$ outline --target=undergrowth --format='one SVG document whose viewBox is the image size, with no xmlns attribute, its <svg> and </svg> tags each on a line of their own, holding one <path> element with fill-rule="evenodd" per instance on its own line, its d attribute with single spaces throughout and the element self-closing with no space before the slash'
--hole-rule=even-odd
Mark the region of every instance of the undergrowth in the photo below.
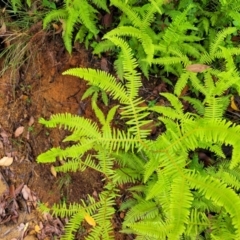
<svg viewBox="0 0 240 240">
<path fill-rule="evenodd" d="M 238 69 L 240 52 L 237 41 L 240 24 L 239 10 L 240 1 L 208 0 L 197 1 L 191 0 L 170 1 L 162 0 L 139 1 L 133 0 L 110 0 L 111 7 L 122 17 L 115 19 L 110 31 L 105 34 L 102 42 L 97 42 L 96 38 L 100 31 L 97 8 L 109 13 L 110 6 L 106 1 L 71 1 L 65 0 L 63 8 L 50 11 L 44 19 L 44 29 L 53 21 L 61 22 L 63 29 L 63 38 L 67 51 L 71 53 L 74 40 L 89 44 L 88 40 L 95 42 L 94 54 L 99 54 L 107 52 L 117 56 L 114 64 L 117 76 L 96 69 L 76 68 L 65 71 L 63 75 L 72 75 L 85 80 L 91 87 L 83 97 L 93 94 L 92 107 L 100 125 L 90 119 L 65 113 L 53 115 L 49 120 L 41 118 L 39 122 L 50 128 L 61 127 L 73 132 L 63 140 L 71 145 L 64 149 L 59 146 L 39 155 L 37 159 L 38 163 L 53 163 L 59 160 L 64 160 L 64 164 L 54 168 L 59 172 L 84 171 L 87 167 L 99 172 L 103 175 L 104 188 L 97 198 L 90 197 L 73 204 L 61 203 L 49 208 L 41 204 L 42 209 L 58 216 L 71 218 L 65 227 L 65 234 L 62 239 L 73 239 L 78 228 L 85 220 L 92 226 L 86 239 L 115 239 L 112 219 L 115 212 L 115 200 L 120 195 L 119 185 L 130 186 L 127 190 L 130 197 L 121 205 L 120 210 L 126 212 L 122 226 L 122 233 L 134 234 L 137 240 L 160 239 L 240 239 L 240 201 L 239 197 L 240 183 L 239 167 L 240 127 L 228 119 L 226 114 L 232 95 L 240 93 L 240 74 Z M 165 104 L 146 107 L 143 98 L 138 95 L 142 84 L 142 73 L 148 78 L 152 73 L 174 86 L 174 93 L 159 93 Z M 166 129 L 153 140 L 149 137 L 150 131 L 145 126 L 153 121 L 148 119 L 151 113 L 158 115 L 158 123 Z M 110 98 L 115 99 L 119 104 L 110 109 L 106 117 L 96 102 L 99 91 L 106 102 Z M 207 164 L 202 163 L 197 153 L 199 148 L 212 152 L 211 161 Z M 117 113 L 127 126 L 127 130 L 118 129 L 114 123 Z M 225 156 L 223 146 L 233 147 L 230 158 Z M 175 84 L 170 81 L 173 75 L 178 79 Z M 18 7 L 19 0 L 15 0 L 12 5 Z M 192 106 L 186 109 L 186 102 Z M 184 94 L 186 87 L 189 91 Z"/>
<path fill-rule="evenodd" d="M 65 160 L 64 165 L 55 168 L 59 172 L 80 171 L 90 168 L 103 174 L 105 186 L 97 200 L 89 196 L 89 200 L 71 205 L 62 204 L 54 206 L 50 209 L 42 207 L 45 211 L 52 211 L 53 215 L 72 216 L 66 227 L 66 232 L 62 239 L 74 239 L 74 235 L 80 223 L 85 220 L 93 226 L 86 239 L 114 239 L 113 228 L 111 221 L 114 213 L 115 199 L 119 193 L 119 185 L 130 183 L 129 191 L 132 197 L 124 202 L 120 208 L 126 212 L 122 227 L 122 233 L 134 233 L 138 239 L 238 239 L 240 235 L 240 201 L 238 193 L 240 185 L 239 166 L 240 155 L 238 150 L 240 146 L 239 126 L 226 119 L 224 115 L 230 102 L 230 94 L 226 94 L 227 89 L 231 89 L 239 92 L 239 84 L 240 76 L 234 62 L 235 56 L 239 54 L 239 49 L 222 47 L 221 43 L 226 37 L 234 32 L 236 28 L 229 28 L 218 33 L 210 46 L 210 50 L 202 57 L 210 64 L 215 61 L 221 60 L 221 69 L 213 66 L 208 67 L 201 71 L 192 71 L 193 64 L 186 66 L 182 65 L 182 71 L 173 93 L 162 93 L 161 96 L 169 102 L 168 106 L 161 106 L 145 107 L 141 106 L 144 101 L 138 94 L 141 83 L 141 76 L 137 69 L 138 65 L 129 46 L 121 39 L 116 37 L 111 39 L 122 51 L 124 83 L 119 81 L 112 75 L 103 71 L 92 69 L 77 68 L 67 70 L 62 74 L 76 76 L 85 80 L 91 85 L 97 86 L 107 92 L 113 99 L 118 100 L 119 106 L 112 107 L 106 117 L 97 105 L 96 101 L 92 99 L 92 107 L 102 127 L 89 119 L 65 113 L 54 115 L 48 120 L 40 119 L 40 123 L 48 127 L 60 126 L 73 132 L 63 140 L 76 143 L 66 149 L 58 148 L 53 148 L 39 156 L 37 161 L 41 163 L 51 163 L 59 159 Z M 159 135 L 156 140 L 149 140 L 149 131 L 142 127 L 152 120 L 146 120 L 151 111 L 157 113 L 159 122 L 164 125 L 166 130 Z M 198 148 L 208 150 L 214 153 L 213 162 L 208 166 L 204 166 L 196 153 Z M 117 108 L 128 127 L 127 132 L 112 126 Z M 188 83 L 192 85 L 194 92 L 203 95 L 203 100 L 197 99 L 196 95 L 181 97 L 182 88 Z M 223 145 L 232 146 L 232 157 L 227 159 L 222 149 Z M 185 113 L 183 101 L 188 101 L 195 110 Z M 95 154 L 91 154 L 90 150 L 94 150 Z"/>
</svg>

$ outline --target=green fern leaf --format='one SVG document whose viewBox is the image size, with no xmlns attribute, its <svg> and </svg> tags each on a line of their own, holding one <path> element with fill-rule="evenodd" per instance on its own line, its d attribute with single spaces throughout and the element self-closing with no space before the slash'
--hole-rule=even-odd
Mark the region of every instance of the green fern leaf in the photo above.
<svg viewBox="0 0 240 240">
<path fill-rule="evenodd" d="M 188 177 L 188 181 L 190 186 L 194 188 L 199 190 L 202 194 L 204 194 L 206 198 L 211 200 L 215 202 L 214 203 L 223 207 L 228 211 L 232 219 L 233 226 L 234 226 L 236 230 L 235 237 L 238 238 L 240 237 L 240 216 L 238 213 L 240 210 L 240 204 L 239 197 L 235 192 L 230 189 L 224 184 L 217 180 L 209 176 L 203 176 L 199 174 L 194 173 L 190 173 Z"/>
<path fill-rule="evenodd" d="M 169 219 L 170 219 L 169 224 L 171 225 L 172 229 L 169 235 L 168 235 L 170 239 L 176 239 L 185 232 L 185 224 L 188 224 L 189 218 L 190 213 L 189 210 L 192 204 L 193 198 L 192 194 L 186 181 L 183 177 L 179 175 L 179 176 L 173 179 L 173 182 L 171 186 L 171 195 L 170 202 L 171 202 L 170 206 Z"/>
<path fill-rule="evenodd" d="M 77 68 L 73 68 L 63 72 L 63 75 L 72 75 L 80 78 L 84 78 L 84 80 L 88 81 L 91 85 L 95 85 L 98 86 L 105 91 L 110 93 L 113 98 L 115 99 L 119 99 L 119 101 L 123 103 L 127 103 L 129 102 L 129 98 L 124 88 L 121 84 L 122 83 L 117 83 L 117 81 L 113 76 L 106 72 L 93 69 Z"/>
<path fill-rule="evenodd" d="M 106 0 L 91 0 L 97 7 L 102 9 L 106 11 L 107 12 L 109 12 L 109 9 L 108 9 Z"/>
<path fill-rule="evenodd" d="M 68 12 L 64 9 L 59 9 L 57 10 L 53 10 L 47 14 L 43 20 L 43 28 L 46 29 L 50 22 L 51 23 L 53 21 L 59 21 L 61 19 L 67 19 L 68 15 Z"/>
<path fill-rule="evenodd" d="M 78 230 L 79 226 L 84 219 L 84 215 L 83 212 L 80 211 L 76 213 L 72 216 L 71 217 L 68 223 L 66 224 L 65 229 L 65 234 L 60 238 L 63 240 L 71 240 L 75 239 L 74 233 Z"/>
<path fill-rule="evenodd" d="M 237 29 L 233 27 L 228 27 L 230 28 L 227 28 L 219 32 L 216 37 L 214 41 L 210 46 L 210 56 L 212 56 L 212 57 L 216 54 L 219 47 L 222 43 L 224 39 L 228 35 L 235 33 Z"/>
</svg>

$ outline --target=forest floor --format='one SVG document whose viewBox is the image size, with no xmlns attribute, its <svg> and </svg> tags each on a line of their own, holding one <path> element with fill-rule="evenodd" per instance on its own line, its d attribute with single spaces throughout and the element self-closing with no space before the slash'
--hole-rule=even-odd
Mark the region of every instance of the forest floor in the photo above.
<svg viewBox="0 0 240 240">
<path fill-rule="evenodd" d="M 78 202 L 82 199 L 86 199 L 86 195 L 96 196 L 102 188 L 101 176 L 96 172 L 89 170 L 80 173 L 58 174 L 56 178 L 52 173 L 50 164 L 37 164 L 36 159 L 39 154 L 53 147 L 61 146 L 67 147 L 61 142 L 69 132 L 59 129 L 47 129 L 37 122 L 40 117 L 49 118 L 52 114 L 61 113 L 70 113 L 80 115 L 96 121 L 95 116 L 91 108 L 91 98 L 81 101 L 81 97 L 88 87 L 85 81 L 69 76 L 62 76 L 62 72 L 70 68 L 79 67 L 90 67 L 110 71 L 112 66 L 108 59 L 94 56 L 81 45 L 75 45 L 72 55 L 68 54 L 65 49 L 60 34 L 50 34 L 41 30 L 41 25 L 35 27 L 31 38 L 27 44 L 27 48 L 25 56 L 25 61 L 19 69 L 9 68 L 0 78 L 0 158 L 6 157 L 7 160 L 13 158 L 13 162 L 10 166 L 0 167 L 0 240 L 27 239 L 58 239 L 63 232 L 63 227 L 67 220 L 40 213 L 36 207 L 38 202 L 46 203 L 50 206 L 65 200 L 69 203 Z M 140 94 L 146 99 L 146 103 L 155 99 L 159 91 L 165 87 L 157 81 L 146 82 Z M 116 214 L 113 220 L 115 232 L 115 239 L 133 239 L 133 236 L 119 233 L 124 214 L 118 211 L 118 201 L 122 200 L 122 195 L 116 201 Z M 77 232 L 76 239 L 83 239 L 91 228 L 86 224 Z M 104 113 L 111 107 L 115 104 L 112 100 L 107 108 L 99 99 L 99 104 Z M 0 62 L 0 71 L 4 64 L 4 57 Z M 157 129 L 153 129 L 153 135 Z"/>
</svg>

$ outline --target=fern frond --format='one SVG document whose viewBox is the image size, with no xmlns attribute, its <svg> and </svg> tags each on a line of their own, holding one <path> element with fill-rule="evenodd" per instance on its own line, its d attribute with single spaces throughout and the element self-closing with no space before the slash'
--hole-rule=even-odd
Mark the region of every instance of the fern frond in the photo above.
<svg viewBox="0 0 240 240">
<path fill-rule="evenodd" d="M 111 4 L 113 4 L 115 6 L 127 15 L 128 18 L 135 27 L 141 28 L 142 24 L 142 20 L 139 14 L 135 11 L 134 10 L 131 6 L 125 3 L 124 3 L 120 0 L 111 0 Z"/>
<path fill-rule="evenodd" d="M 185 87 L 186 87 L 188 80 L 190 76 L 189 72 L 185 71 L 180 75 L 180 77 L 177 82 L 174 89 L 174 93 L 178 96 L 180 96 L 182 91 L 184 88 Z"/>
<path fill-rule="evenodd" d="M 217 53 L 219 46 L 221 46 L 222 43 L 224 39 L 228 35 L 235 33 L 238 30 L 234 27 L 231 27 L 227 28 L 219 32 L 216 37 L 213 43 L 211 43 L 210 48 L 210 56 L 213 57 Z"/>
<path fill-rule="evenodd" d="M 227 172 L 222 169 L 214 176 L 219 177 L 219 179 L 224 179 L 224 181 L 225 183 L 236 191 L 239 191 L 240 189 L 240 181 L 239 181 L 240 179 L 237 179 L 237 177 L 229 172 Z"/>
<path fill-rule="evenodd" d="M 98 86 L 104 90 L 104 91 L 109 92 L 114 99 L 118 99 L 121 103 L 128 103 L 129 99 L 129 98 L 125 89 L 121 83 L 117 83 L 117 81 L 115 77 L 104 71 L 97 70 L 93 69 L 81 68 L 74 68 L 66 71 L 61 74 L 66 75 L 72 75 L 80 78 L 84 78 L 84 80 L 88 81 L 91 85 L 95 85 Z"/>
<path fill-rule="evenodd" d="M 106 144 L 110 150 L 111 149 L 117 152 L 120 150 L 126 151 L 126 152 L 130 150 L 133 151 L 134 151 L 135 148 L 139 148 L 139 138 L 135 136 L 134 136 L 129 132 L 125 133 L 124 131 L 116 130 L 117 129 L 112 129 L 112 133 L 108 132 L 104 132 L 103 136 L 101 139 L 102 143 Z"/>
<path fill-rule="evenodd" d="M 135 27 L 129 26 L 121 26 L 117 28 L 116 28 L 105 34 L 104 38 L 107 38 L 111 40 L 111 37 L 114 36 L 124 36 L 135 37 L 139 39 L 142 44 L 142 45 L 147 56 L 147 61 L 150 63 L 152 61 L 154 53 L 154 46 L 152 42 L 152 40 L 149 36 L 149 35 L 144 32 L 140 30 Z"/>
<path fill-rule="evenodd" d="M 53 10 L 47 14 L 43 20 L 43 28 L 46 29 L 50 22 L 51 23 L 53 21 L 59 21 L 61 19 L 67 19 L 68 17 L 68 11 L 67 13 L 66 9 L 56 9 L 58 10 Z"/>
<path fill-rule="evenodd" d="M 208 97 L 207 100 L 207 105 L 205 109 L 204 116 L 207 119 L 222 119 L 222 117 L 225 111 L 225 107 L 224 109 L 222 105 L 222 100 L 221 98 L 213 97 Z"/>
<path fill-rule="evenodd" d="M 187 14 L 192 7 L 193 9 L 193 5 L 191 4 L 189 4 L 187 8 L 182 12 L 178 14 L 179 15 L 175 17 L 173 21 L 167 29 L 163 37 L 163 40 L 167 43 L 169 43 L 173 41 L 178 41 L 178 34 L 176 34 L 180 31 L 177 29 L 181 26 L 184 26 L 184 24 L 182 23 L 186 22 L 186 18 Z"/>
<path fill-rule="evenodd" d="M 188 62 L 188 58 L 184 56 L 182 57 L 162 57 L 153 59 L 152 62 L 153 64 L 157 64 L 165 66 L 166 65 L 171 65 L 184 63 L 182 64 L 187 65 Z"/>
<path fill-rule="evenodd" d="M 156 184 L 152 184 L 150 188 L 149 186 L 146 196 L 146 200 L 149 200 L 156 197 L 157 199 L 162 200 L 162 196 L 163 196 L 169 199 L 170 197 L 171 181 L 169 177 L 167 176 L 162 172 L 158 170 L 158 180 L 154 183 Z M 166 203 L 164 206 L 163 201 L 161 201 L 164 210 L 165 208 L 166 210 Z"/>
<path fill-rule="evenodd" d="M 239 197 L 233 190 L 229 188 L 223 183 L 209 176 L 203 176 L 199 174 L 192 172 L 192 173 L 188 175 L 188 181 L 190 186 L 194 188 L 199 190 L 202 194 L 204 194 L 206 198 L 212 200 L 216 204 L 225 208 L 230 215 L 232 219 L 233 226 L 235 227 L 235 237 L 238 238 L 240 237 L 240 216 L 238 213 L 240 210 L 240 204 Z M 236 204 L 232 204 L 233 201 Z"/>
<path fill-rule="evenodd" d="M 114 206 L 115 204 L 114 198 L 118 195 L 114 192 L 115 190 L 111 184 L 109 184 L 106 188 L 113 191 L 103 191 L 99 196 L 101 204 L 101 207 L 99 208 L 97 213 L 91 216 L 95 219 L 96 223 L 100 223 L 102 224 L 97 224 L 92 230 L 90 234 L 86 239 L 90 240 L 101 239 L 112 240 L 114 239 L 113 232 L 113 227 L 111 221 L 112 217 L 115 212 Z"/>
<path fill-rule="evenodd" d="M 198 59 L 200 58 L 202 53 L 201 52 L 200 53 L 198 49 L 188 43 L 181 43 L 180 49 L 187 55 L 195 58 Z"/>
<path fill-rule="evenodd" d="M 111 36 L 113 37 L 105 37 L 112 41 L 115 45 L 120 47 L 123 53 L 123 65 L 124 77 L 127 81 L 126 85 L 127 89 L 127 92 L 130 99 L 135 99 L 138 95 L 138 90 L 141 85 L 141 80 L 140 75 L 137 71 L 136 69 L 138 65 L 136 60 L 133 56 L 132 51 L 128 44 L 123 40 L 117 37 Z"/>
<path fill-rule="evenodd" d="M 110 12 L 109 11 L 106 0 L 91 0 L 97 7 L 102 9 L 106 11 L 106 12 Z"/>
<path fill-rule="evenodd" d="M 196 110 L 198 114 L 202 116 L 204 114 L 205 110 L 205 108 L 202 102 L 203 101 L 201 101 L 198 99 L 185 96 L 181 98 L 189 102 L 194 108 Z"/>
<path fill-rule="evenodd" d="M 73 52 L 72 51 L 72 36 L 74 28 L 74 26 L 76 23 L 78 19 L 78 13 L 72 9 L 71 8 L 68 12 L 68 16 L 67 19 L 61 20 L 64 21 L 63 26 L 63 40 L 66 48 L 69 53 Z"/>
<path fill-rule="evenodd" d="M 112 41 L 108 40 L 104 40 L 100 42 L 94 47 L 93 54 L 98 54 L 98 55 L 103 52 L 108 52 L 106 51 L 112 50 L 116 47 L 115 46 Z"/>
<path fill-rule="evenodd" d="M 113 176 L 114 182 L 114 183 L 119 184 L 132 183 L 136 183 L 136 182 L 141 180 L 141 176 L 135 169 L 125 168 L 120 168 L 115 171 Z"/>
<path fill-rule="evenodd" d="M 221 96 L 225 91 L 231 87 L 239 86 L 240 77 L 238 71 L 237 73 L 236 69 L 232 69 L 226 72 L 224 71 L 220 72 L 222 73 L 217 74 L 218 80 L 216 83 L 216 86 L 214 90 L 214 94 L 218 96 Z"/>
<path fill-rule="evenodd" d="M 84 219 L 84 215 L 83 212 L 80 211 L 72 215 L 69 221 L 66 225 L 65 228 L 65 232 L 63 236 L 60 238 L 63 240 L 73 240 L 75 238 L 75 234 L 79 227 L 81 223 Z"/>
<path fill-rule="evenodd" d="M 171 198 L 169 199 L 171 203 L 170 206 L 170 210 L 168 215 L 169 219 L 169 224 L 171 225 L 172 229 L 172 230 L 169 235 L 168 235 L 170 239 L 177 239 L 180 235 L 184 233 L 186 228 L 185 224 L 188 224 L 189 220 L 189 216 L 190 214 L 189 210 L 191 207 L 193 199 L 193 196 L 188 185 L 186 180 L 181 176 L 179 174 L 179 176 L 173 179 L 173 182 L 171 186 Z"/>
<path fill-rule="evenodd" d="M 66 217 L 67 217 L 71 216 L 79 212 L 83 214 L 83 207 L 78 203 L 71 203 L 67 206 L 68 205 L 64 202 L 60 204 L 53 203 L 55 204 L 51 207 L 52 214 L 55 216 Z"/>
<path fill-rule="evenodd" d="M 92 159 L 91 155 L 87 155 L 87 156 L 83 161 L 80 157 L 77 159 L 73 159 L 69 160 L 62 165 L 60 166 L 55 167 L 55 170 L 58 172 L 70 172 L 83 171 L 87 169 L 85 168 L 90 168 L 96 171 L 101 173 L 105 173 L 99 164 L 98 164 Z M 105 158 L 104 160 L 106 160 Z"/>
<path fill-rule="evenodd" d="M 100 31 L 97 28 L 95 23 L 94 22 L 94 16 L 95 8 L 94 10 L 90 4 L 89 4 L 87 0 L 81 0 L 81 5 L 80 3 L 79 10 L 74 12 L 77 14 L 78 14 L 78 16 L 82 22 L 90 32 L 91 32 L 95 35 Z"/>
<path fill-rule="evenodd" d="M 196 73 L 190 72 L 189 73 L 189 79 L 196 90 L 197 90 L 202 93 L 206 96 L 208 95 L 208 93 L 207 89 L 203 86 L 202 81 L 198 78 Z"/>
<path fill-rule="evenodd" d="M 185 230 L 185 235 L 189 237 L 191 237 L 195 239 L 198 239 L 199 233 L 203 232 L 206 228 L 207 229 L 210 224 L 209 218 L 207 217 L 205 212 L 200 212 L 196 209 L 198 208 L 195 208 L 191 209 L 188 223 L 187 224 L 188 227 Z"/>
<path fill-rule="evenodd" d="M 146 13 L 143 17 L 142 25 L 141 29 L 145 30 L 146 28 L 150 26 L 150 25 L 154 20 L 154 16 L 157 11 L 161 16 L 163 14 L 163 10 L 162 12 L 161 8 L 166 2 L 163 0 L 150 0 L 151 4 L 149 4 L 148 9 L 147 7 Z"/>
<path fill-rule="evenodd" d="M 70 160 L 67 160 L 69 161 L 60 166 L 54 167 L 57 173 L 58 172 L 76 172 L 76 171 L 81 169 L 83 172 L 86 168 L 86 166 L 82 167 L 80 166 L 81 164 L 81 160 L 79 159 L 74 159 Z"/>
<path fill-rule="evenodd" d="M 170 228 L 169 225 L 166 224 L 158 219 L 154 221 L 151 221 L 147 220 L 143 222 L 139 222 L 131 223 L 127 224 L 127 227 L 131 228 L 133 232 L 134 233 L 143 237 L 142 240 L 151 240 L 166 239 L 168 233 Z M 123 232 L 129 233 L 128 232 L 126 227 L 126 231 L 124 228 Z M 138 237 L 138 239 L 142 239 L 140 238 Z"/>
<path fill-rule="evenodd" d="M 56 114 L 52 116 L 51 116 L 50 120 L 46 120 L 42 118 L 39 121 L 39 123 L 44 124 L 46 127 L 50 128 L 54 128 L 58 126 L 61 128 L 67 129 L 67 130 L 76 132 L 77 131 L 79 135 L 77 136 L 86 136 L 86 132 L 88 136 L 94 138 L 98 138 L 102 135 L 100 135 L 100 131 L 96 123 L 90 120 L 91 119 L 80 118 L 80 117 L 76 115 L 72 115 L 68 113 L 64 113 L 62 114 Z M 65 141 L 71 140 L 69 139 L 65 139 Z"/>
<path fill-rule="evenodd" d="M 180 116 L 173 108 L 161 106 L 154 106 L 151 108 L 149 109 L 157 113 L 164 115 L 164 116 L 174 120 L 177 119 L 181 119 L 183 116 L 182 112 Z"/>
<path fill-rule="evenodd" d="M 95 142 L 96 145 L 96 141 L 95 139 L 93 140 L 88 140 L 84 142 L 77 144 L 76 144 L 65 149 L 57 148 L 53 148 L 39 155 L 36 162 L 47 163 L 55 162 L 57 157 L 59 157 L 61 160 L 66 159 L 70 156 L 74 159 L 75 158 L 77 158 L 89 150 L 91 150 L 93 147 Z"/>
<path fill-rule="evenodd" d="M 159 209 L 157 205 L 154 201 L 145 201 L 143 200 L 141 201 L 130 209 L 125 217 L 125 222 L 126 224 L 136 222 L 142 219 L 149 219 L 147 220 L 153 219 L 159 215 Z"/>
<path fill-rule="evenodd" d="M 172 107 L 174 108 L 177 113 L 181 115 L 183 112 L 183 105 L 181 101 L 175 96 L 173 94 L 167 93 L 161 93 L 160 95 L 164 97 L 170 102 Z"/>
</svg>

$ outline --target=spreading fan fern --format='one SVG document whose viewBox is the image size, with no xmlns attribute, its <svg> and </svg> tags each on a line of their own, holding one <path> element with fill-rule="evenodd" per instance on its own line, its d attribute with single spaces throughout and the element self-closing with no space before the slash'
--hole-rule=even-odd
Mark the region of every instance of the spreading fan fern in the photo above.
<svg viewBox="0 0 240 240">
<path fill-rule="evenodd" d="M 135 233 L 137 239 L 200 239 L 204 236 L 208 239 L 240 239 L 240 199 L 238 193 L 240 186 L 239 166 L 240 162 L 240 127 L 223 117 L 229 103 L 230 95 L 226 95 L 226 90 L 230 88 L 239 90 L 239 75 L 232 58 L 232 49 L 222 47 L 218 40 L 214 52 L 222 51 L 223 65 L 223 71 L 213 68 L 207 68 L 202 72 L 184 71 L 175 88 L 176 95 L 162 92 L 161 96 L 167 100 L 170 106 L 141 107 L 143 100 L 138 95 L 138 91 L 141 86 L 140 77 L 137 71 L 137 62 L 134 58 L 128 45 L 118 37 L 111 37 L 111 41 L 122 49 L 123 57 L 123 74 L 125 81 L 121 82 L 107 72 L 91 69 L 78 68 L 66 70 L 63 74 L 76 76 L 84 79 L 91 85 L 96 86 L 106 92 L 121 104 L 111 109 L 106 118 L 93 99 L 92 107 L 102 126 L 99 126 L 91 120 L 68 114 L 60 114 L 52 116 L 50 120 L 39 120 L 47 127 L 54 127 L 59 126 L 72 131 L 72 135 L 67 136 L 64 141 L 76 142 L 67 148 L 54 148 L 40 155 L 37 160 L 42 163 L 53 162 L 58 158 L 65 160 L 65 164 L 56 168 L 57 171 L 84 171 L 87 167 L 99 172 L 104 176 L 106 186 L 97 201 L 89 196 L 89 201 L 71 205 L 56 205 L 51 209 L 55 215 L 72 217 L 67 225 L 64 239 L 74 239 L 74 233 L 81 221 L 92 219 L 92 231 L 86 239 L 113 239 L 113 227 L 111 223 L 111 219 L 114 213 L 114 201 L 118 194 L 118 184 L 132 183 L 130 190 L 132 197 L 121 205 L 121 210 L 126 211 L 122 232 Z M 147 117 L 152 112 L 159 115 L 159 122 L 165 125 L 166 130 L 153 141 L 148 139 L 149 132 L 141 127 L 148 123 Z M 201 102 L 192 97 L 184 97 L 194 108 L 195 112 L 185 112 L 182 100 L 178 96 L 189 78 L 195 90 L 200 92 L 203 97 Z M 205 168 L 194 152 L 199 148 L 211 151 L 214 155 L 211 166 Z M 111 125 L 118 108 L 128 127 L 126 132 Z M 222 160 L 226 158 L 222 150 L 223 145 L 233 146 L 232 157 L 227 162 Z M 212 54 L 210 49 L 209 59 L 215 59 L 217 54 Z M 221 34 L 226 34 L 222 32 L 218 34 L 218 39 L 223 39 Z"/>
<path fill-rule="evenodd" d="M 240 53 L 239 48 L 226 44 L 226 40 L 238 31 L 238 27 L 230 27 L 218 32 L 211 33 L 211 38 L 203 40 L 197 30 L 203 23 L 206 33 L 211 32 L 207 23 L 203 18 L 193 23 L 193 15 L 200 5 L 194 1 L 179 1 L 176 12 L 171 9 L 173 3 L 157 0 L 144 3 L 144 7 L 140 8 L 136 1 L 111 0 L 112 4 L 122 10 L 128 19 L 124 18 L 122 25 L 106 34 L 102 49 L 111 49 L 115 46 L 119 51 L 120 79 L 104 71 L 86 68 L 75 68 L 67 70 L 62 74 L 75 76 L 85 80 L 91 86 L 106 93 L 119 104 L 109 110 L 105 117 L 96 101 L 96 98 L 92 98 L 92 108 L 98 120 L 98 124 L 89 119 L 67 113 L 54 115 L 48 120 L 40 119 L 40 123 L 50 128 L 61 127 L 72 133 L 63 140 L 70 143 L 67 148 L 55 147 L 38 156 L 37 161 L 41 163 L 54 163 L 57 159 L 64 160 L 64 164 L 56 167 L 56 171 L 64 172 L 73 171 L 84 171 L 87 167 L 102 174 L 104 182 L 104 188 L 97 200 L 89 196 L 87 200 L 72 205 L 63 203 L 50 208 L 42 207 L 46 211 L 71 219 L 66 226 L 66 232 L 62 239 L 74 239 L 78 226 L 86 220 L 92 228 L 86 239 L 114 239 L 112 221 L 115 210 L 115 201 L 119 193 L 119 185 L 128 184 L 129 197 L 120 207 L 120 211 L 126 211 L 122 226 L 122 233 L 133 234 L 140 240 L 185 239 L 240 239 L 240 199 L 239 195 L 240 183 L 240 126 L 226 118 L 225 113 L 229 105 L 232 91 L 240 93 L 240 78 L 236 58 Z M 161 93 L 160 96 L 165 104 L 146 107 L 143 100 L 139 95 L 139 90 L 142 86 L 138 67 L 147 75 L 152 63 L 161 65 L 165 72 L 175 73 L 179 77 L 174 88 L 174 93 Z M 162 132 L 153 141 L 149 137 L 150 131 L 144 127 L 152 121 L 149 116 L 152 112 L 158 119 L 158 124 L 162 126 Z M 239 9 L 233 7 L 233 0 L 229 6 L 223 1 L 211 1 L 219 3 L 214 7 L 201 0 L 205 9 L 218 10 L 231 9 L 232 18 L 237 19 L 236 13 Z M 160 33 L 154 31 L 153 23 L 156 15 L 164 13 L 172 18 Z M 212 153 L 209 163 L 204 165 L 196 152 L 200 149 L 204 149 Z M 125 130 L 119 129 L 113 123 L 118 113 L 127 126 Z M 231 156 L 226 158 L 222 146 L 232 146 Z M 185 86 L 189 86 L 188 96 L 181 96 Z M 139 40 L 140 46 L 136 51 L 132 48 Z M 190 104 L 192 108 L 186 108 L 186 101 Z M 76 19 L 77 15 L 72 14 L 71 18 Z M 96 49 L 101 52 L 101 45 Z M 205 46 L 200 47 L 199 41 Z M 72 29 L 68 34 L 72 35 Z"/>
</svg>

